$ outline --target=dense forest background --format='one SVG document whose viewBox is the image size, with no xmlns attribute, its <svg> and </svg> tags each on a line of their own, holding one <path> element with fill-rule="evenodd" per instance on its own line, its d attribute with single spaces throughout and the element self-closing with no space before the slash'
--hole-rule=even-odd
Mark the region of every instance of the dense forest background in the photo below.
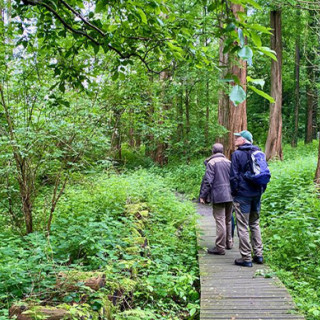
<svg viewBox="0 0 320 320">
<path fill-rule="evenodd" d="M 320 181 L 320 168 L 317 154 L 320 126 L 319 106 L 320 50 L 320 6 L 317 1 L 288 0 L 284 1 L 224 0 L 149 0 L 96 0 L 90 1 L 0 0 L 0 224 L 1 228 L 0 261 L 0 319 L 7 320 L 14 301 L 21 300 L 34 306 L 28 314 L 39 317 L 39 301 L 47 301 L 51 308 L 61 303 L 75 318 L 89 314 L 105 319 L 191 319 L 197 317 L 199 308 L 194 214 L 190 203 L 180 203 L 171 190 L 183 192 L 191 198 L 196 198 L 203 171 L 202 160 L 210 154 L 212 144 L 217 141 L 224 143 L 228 157 L 234 149 L 232 133 L 247 129 L 253 133 L 254 142 L 265 151 L 273 169 L 273 178 L 264 200 L 266 213 L 265 234 L 270 236 L 266 246 L 270 262 L 297 293 L 300 308 L 313 320 L 320 315 L 318 280 L 318 258 L 317 185 Z M 288 243 L 278 235 L 284 227 L 275 218 L 293 212 L 308 215 L 307 225 Z M 62 274 L 73 273 L 72 282 L 83 282 L 77 294 L 55 283 Z M 107 278 L 106 291 L 88 291 L 84 281 L 93 277 Z M 286 216 L 293 223 L 286 226 L 286 231 L 301 227 L 301 220 Z M 303 263 L 305 259 L 312 266 L 317 266 L 314 272 Z M 301 203 L 302 196 L 307 197 L 308 207 Z M 304 255 L 297 249 L 308 246 Z M 301 234 L 311 237 L 302 240 Z"/>
</svg>

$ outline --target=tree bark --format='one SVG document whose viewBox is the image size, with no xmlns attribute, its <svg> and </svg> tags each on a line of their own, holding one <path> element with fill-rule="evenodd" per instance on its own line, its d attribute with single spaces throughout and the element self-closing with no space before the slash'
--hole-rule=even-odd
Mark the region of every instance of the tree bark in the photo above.
<svg viewBox="0 0 320 320">
<path fill-rule="evenodd" d="M 111 139 L 111 146 L 115 153 L 117 161 L 122 159 L 122 149 L 121 125 L 121 121 L 122 111 L 121 111 L 117 109 L 114 112 L 114 122 L 113 131 Z"/>
<path fill-rule="evenodd" d="M 131 148 L 134 148 L 135 146 L 135 133 L 133 119 L 134 114 L 133 113 L 133 109 L 130 108 L 129 113 L 129 144 Z"/>
<path fill-rule="evenodd" d="M 292 138 L 291 144 L 292 148 L 297 146 L 298 136 L 299 112 L 300 108 L 300 34 L 298 34 L 297 37 L 295 47 L 295 101 L 294 122 L 294 130 Z M 297 16 L 299 17 L 300 15 L 298 12 Z"/>
<path fill-rule="evenodd" d="M 158 123 L 160 127 L 164 122 L 162 118 L 161 120 L 161 116 L 163 119 L 166 115 L 165 114 L 167 110 L 169 110 L 170 107 L 166 100 L 166 83 L 169 79 L 170 75 L 168 71 L 162 71 L 160 74 L 160 80 L 162 83 L 162 110 L 158 111 L 160 112 L 160 120 Z M 168 159 L 166 152 L 168 147 L 168 144 L 160 139 L 160 141 L 157 141 L 157 144 L 154 156 L 154 161 L 162 166 L 168 163 Z"/>
<path fill-rule="evenodd" d="M 229 132 L 222 137 L 217 140 L 224 145 L 225 154 L 227 158 L 231 158 L 231 155 L 235 148 L 234 143 L 234 133 L 242 131 L 247 129 L 247 124 L 246 101 L 245 101 L 236 107 L 234 105 L 230 100 L 228 95 L 224 92 L 220 93 L 218 112 L 218 118 L 219 124 L 225 127 Z M 229 59 L 228 53 L 223 53 L 224 47 L 224 43 L 223 38 L 220 42 L 220 47 L 219 51 L 220 63 L 223 66 L 229 66 L 224 73 L 224 77 L 228 72 L 238 77 L 243 88 L 246 92 L 246 85 L 247 65 L 245 61 L 240 60 L 238 65 L 230 66 Z M 232 4 L 231 7 L 233 13 L 237 18 L 237 12 L 244 12 L 244 8 L 240 5 L 236 4 Z"/>
<path fill-rule="evenodd" d="M 281 10 L 276 10 L 270 12 L 270 21 L 272 30 L 271 43 L 271 49 L 275 51 L 277 55 L 277 61 L 272 60 L 271 67 L 271 95 L 274 99 L 276 103 L 271 103 L 270 106 L 269 128 L 265 151 L 267 160 L 272 159 L 283 159 L 282 148 L 282 41 L 281 18 Z"/>
<path fill-rule="evenodd" d="M 207 78 L 206 83 L 206 109 L 205 126 L 204 134 L 205 142 L 205 146 L 208 146 L 209 144 L 209 124 L 210 118 L 209 101 L 209 81 Z"/>
<path fill-rule="evenodd" d="M 178 142 L 182 141 L 184 137 L 184 133 L 183 122 L 184 122 L 183 115 L 183 85 L 181 85 L 180 93 L 179 96 L 179 100 L 177 104 L 178 123 L 177 128 L 177 132 Z"/>
<path fill-rule="evenodd" d="M 313 112 L 314 98 L 313 96 L 314 92 L 312 82 L 313 84 L 313 67 L 311 63 L 307 63 L 307 69 L 308 81 L 306 89 L 307 101 L 306 115 L 305 132 L 305 144 L 311 143 L 313 139 Z"/>
</svg>

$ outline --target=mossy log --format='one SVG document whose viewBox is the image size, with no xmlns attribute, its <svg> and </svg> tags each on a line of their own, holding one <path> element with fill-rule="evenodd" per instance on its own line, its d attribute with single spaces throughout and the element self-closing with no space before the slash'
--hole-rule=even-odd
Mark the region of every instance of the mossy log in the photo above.
<svg viewBox="0 0 320 320">
<path fill-rule="evenodd" d="M 42 319 L 50 320 L 71 319 L 71 317 L 68 311 L 67 310 L 50 307 L 34 306 L 30 308 L 26 305 L 22 305 L 18 306 L 14 305 L 9 309 L 9 317 L 11 318 L 16 317 L 17 320 L 32 320 L 41 318 Z"/>
<path fill-rule="evenodd" d="M 86 286 L 90 288 L 95 291 L 97 291 L 101 288 L 106 286 L 106 275 L 101 272 L 69 272 L 71 273 L 59 272 L 57 280 L 57 287 L 69 292 L 70 291 L 74 291 L 78 289 L 82 285 Z"/>
</svg>

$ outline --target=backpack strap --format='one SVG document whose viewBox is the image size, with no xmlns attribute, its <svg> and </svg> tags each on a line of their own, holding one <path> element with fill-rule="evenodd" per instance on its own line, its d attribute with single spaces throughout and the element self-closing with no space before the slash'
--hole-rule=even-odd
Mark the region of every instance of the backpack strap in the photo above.
<svg viewBox="0 0 320 320">
<path fill-rule="evenodd" d="M 247 157 L 247 161 L 245 166 L 244 168 L 246 173 L 248 171 L 253 172 L 252 159 L 251 160 L 252 153 L 255 151 L 249 150 L 243 150 L 239 149 L 242 151 L 245 153 L 246 153 Z"/>
</svg>

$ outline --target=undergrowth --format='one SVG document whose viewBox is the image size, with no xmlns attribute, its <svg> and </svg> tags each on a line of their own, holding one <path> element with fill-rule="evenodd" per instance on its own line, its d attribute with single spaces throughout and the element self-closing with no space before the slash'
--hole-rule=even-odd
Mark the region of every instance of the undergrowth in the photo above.
<svg viewBox="0 0 320 320">
<path fill-rule="evenodd" d="M 57 208 L 49 237 L 39 231 L 22 238 L 8 230 L 0 234 L 0 320 L 8 319 L 8 308 L 16 301 L 23 301 L 32 306 L 30 312 L 37 312 L 37 305 L 44 301 L 49 305 L 67 309 L 77 319 L 81 316 L 98 319 L 192 319 L 196 317 L 199 309 L 197 251 L 195 229 L 194 208 L 189 202 L 179 202 L 161 177 L 140 170 L 135 173 L 107 177 L 103 175 L 95 175 L 90 178 L 84 178 L 81 184 L 67 189 Z M 86 275 L 90 271 L 103 273 L 106 278 L 106 286 L 98 291 L 89 290 L 79 279 L 77 284 L 80 288 L 75 292 L 64 291 L 57 286 L 57 278 L 61 273 L 68 274 L 76 272 Z"/>
</svg>

